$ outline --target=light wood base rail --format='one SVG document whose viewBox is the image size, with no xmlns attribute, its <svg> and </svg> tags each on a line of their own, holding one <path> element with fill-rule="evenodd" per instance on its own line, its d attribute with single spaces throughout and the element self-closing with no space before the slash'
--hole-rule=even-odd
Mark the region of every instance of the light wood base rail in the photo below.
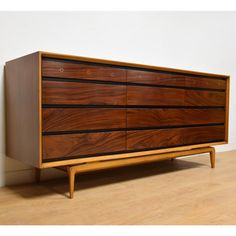
<svg viewBox="0 0 236 236">
<path fill-rule="evenodd" d="M 191 155 L 206 153 L 210 153 L 210 158 L 211 168 L 215 168 L 215 148 L 213 147 L 206 147 L 204 148 L 198 148 L 189 150 L 173 152 L 162 153 L 153 155 L 137 157 L 134 157 L 125 159 L 121 159 L 101 161 L 97 161 L 85 163 L 77 165 L 74 165 L 62 167 L 58 167 L 58 169 L 62 170 L 67 171 L 67 172 L 69 179 L 69 196 L 72 200 L 74 194 L 75 175 L 78 173 L 93 171 L 106 169 L 119 167 L 145 163 L 158 161 L 161 160 L 169 159 L 173 161 L 175 158 L 180 157 Z M 36 169 L 36 182 L 40 182 L 40 169 Z"/>
</svg>

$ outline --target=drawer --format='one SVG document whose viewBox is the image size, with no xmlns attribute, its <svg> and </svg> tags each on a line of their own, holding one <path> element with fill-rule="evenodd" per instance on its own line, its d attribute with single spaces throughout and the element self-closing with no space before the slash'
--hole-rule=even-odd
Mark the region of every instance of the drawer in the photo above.
<svg viewBox="0 0 236 236">
<path fill-rule="evenodd" d="M 155 72 L 140 70 L 127 70 L 127 82 L 145 84 L 156 85 L 173 86 L 188 87 L 199 88 L 220 89 L 225 89 L 226 87 L 226 81 L 221 79 L 214 78 L 210 78 L 198 76 L 191 76 L 165 72 Z"/>
<path fill-rule="evenodd" d="M 69 78 L 77 79 L 94 80 L 105 81 L 122 82 L 126 82 L 126 73 L 125 69 L 121 69 L 110 66 L 106 66 L 98 65 L 88 64 L 81 62 L 82 63 L 75 62 L 55 60 L 51 60 L 43 59 L 42 64 L 42 76 L 46 77 Z"/>
<path fill-rule="evenodd" d="M 207 78 L 203 77 L 197 77 L 185 76 L 185 86 L 188 87 L 206 88 L 213 89 L 221 89 L 225 90 L 226 88 L 226 80 L 222 79 Z"/>
<path fill-rule="evenodd" d="M 170 126 L 183 125 L 209 124 L 214 123 L 224 123 L 225 119 L 225 113 L 224 109 L 149 109 L 139 109 L 127 109 L 127 128 L 148 127 Z"/>
<path fill-rule="evenodd" d="M 161 88 L 142 86 L 127 86 L 127 105 L 146 105 L 161 106 L 166 105 L 173 106 L 171 105 L 179 106 L 183 106 L 184 104 L 184 97 L 185 91 L 182 89 L 165 88 Z"/>
<path fill-rule="evenodd" d="M 208 142 L 220 141 L 224 141 L 225 137 L 225 126 L 223 125 L 219 126 L 205 127 L 197 127 L 189 128 L 184 131 L 184 143 L 185 145 L 192 144 Z"/>
<path fill-rule="evenodd" d="M 184 138 L 181 134 L 181 130 L 179 129 L 161 129 L 157 130 L 146 130 L 128 131 L 127 134 L 127 150 L 139 150 L 152 149 L 159 148 L 176 146 L 185 144 L 184 143 Z"/>
<path fill-rule="evenodd" d="M 155 72 L 140 70 L 127 70 L 127 82 L 133 83 L 137 83 L 155 85 L 159 85 L 180 86 L 184 86 L 185 84 L 185 76 L 176 74 L 166 73 Z"/>
<path fill-rule="evenodd" d="M 98 109 L 92 108 L 46 108 L 42 110 L 42 122 L 43 132 L 48 132 L 82 130 L 110 129 L 126 128 L 126 109 L 100 108 L 96 108 Z"/>
<path fill-rule="evenodd" d="M 187 106 L 225 106 L 226 103 L 225 100 L 226 97 L 225 92 L 208 91 L 190 90 L 186 90 L 185 93 L 185 99 L 184 104 Z"/>
<path fill-rule="evenodd" d="M 87 133 L 77 134 L 57 135 L 53 135 L 43 136 L 43 160 L 46 160 L 58 158 L 75 157 L 95 155 L 95 156 L 101 154 L 117 152 L 126 150 L 126 132 L 122 131 L 116 131 L 112 132 L 105 132 Z"/>
<path fill-rule="evenodd" d="M 189 90 L 173 88 L 160 88 L 156 87 L 138 86 L 127 86 L 127 105 L 141 105 L 164 106 L 225 106 L 225 92 L 216 91 L 194 90 Z"/>
<path fill-rule="evenodd" d="M 110 85 L 90 83 L 71 82 L 67 82 L 49 81 L 44 80 L 42 83 L 42 98 L 43 104 L 71 104 L 94 105 L 126 105 L 126 86 L 120 85 Z"/>
<path fill-rule="evenodd" d="M 202 127 L 180 128 L 161 129 L 157 130 L 147 130 L 127 131 L 127 150 L 140 150 L 171 147 L 177 146 L 195 144 L 200 144 L 206 142 L 224 141 L 224 134 L 225 130 L 223 125 L 221 126 L 210 126 Z"/>
</svg>

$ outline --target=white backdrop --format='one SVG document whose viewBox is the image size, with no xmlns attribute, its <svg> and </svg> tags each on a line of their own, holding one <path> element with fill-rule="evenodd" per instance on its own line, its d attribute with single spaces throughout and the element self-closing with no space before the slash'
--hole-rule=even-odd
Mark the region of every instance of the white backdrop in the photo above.
<svg viewBox="0 0 236 236">
<path fill-rule="evenodd" d="M 235 104 L 236 100 L 235 78 L 236 74 L 236 12 L 27 12 L 0 12 L 0 110 L 0 185 L 27 182 L 33 181 L 33 171 L 30 167 L 9 158 L 5 157 L 5 130 L 3 65 L 7 61 L 38 50 L 84 56 L 154 65 L 168 67 L 231 75 L 230 116 L 230 133 L 229 144 L 217 147 L 217 151 L 223 151 L 236 149 L 236 108 Z M 48 170 L 43 173 L 45 178 L 55 177 L 60 174 L 52 170 Z"/>
</svg>

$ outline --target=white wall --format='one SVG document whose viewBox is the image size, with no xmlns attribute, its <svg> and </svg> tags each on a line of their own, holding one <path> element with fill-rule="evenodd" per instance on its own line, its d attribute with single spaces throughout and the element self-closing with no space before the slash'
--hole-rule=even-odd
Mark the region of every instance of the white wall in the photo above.
<svg viewBox="0 0 236 236">
<path fill-rule="evenodd" d="M 5 147 L 4 102 L 3 79 L 3 66 L 6 61 L 38 50 L 117 60 L 169 67 L 231 75 L 230 120 L 230 144 L 221 146 L 216 150 L 221 151 L 236 149 L 236 91 L 235 87 L 236 65 L 236 12 L 230 12 L 212 13 L 206 12 L 102 12 L 33 12 L 27 13 L 21 12 L 9 13 L 3 11 L 0 15 L 0 87 L 1 91 L 0 98 L 0 175 L 0 185 L 24 182 L 29 182 L 33 180 L 33 172 L 30 167 L 5 157 L 4 152 Z M 46 176 L 59 174 L 52 170 L 47 170 Z"/>
</svg>

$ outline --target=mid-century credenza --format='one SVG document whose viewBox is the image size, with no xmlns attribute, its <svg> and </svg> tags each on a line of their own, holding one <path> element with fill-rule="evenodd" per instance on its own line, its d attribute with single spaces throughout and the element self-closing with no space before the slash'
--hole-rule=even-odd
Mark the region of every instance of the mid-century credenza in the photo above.
<svg viewBox="0 0 236 236">
<path fill-rule="evenodd" d="M 70 182 L 70 197 L 73 198 L 75 174 L 83 172 L 149 162 L 208 152 L 210 153 L 211 167 L 215 166 L 215 149 L 211 146 L 228 143 L 229 89 L 229 76 L 166 68 L 107 60 L 65 55 L 43 52 L 38 52 L 7 62 L 5 68 L 5 75 L 7 127 L 7 155 L 35 167 L 37 179 L 39 179 L 40 169 L 54 167 L 67 170 Z"/>
</svg>

